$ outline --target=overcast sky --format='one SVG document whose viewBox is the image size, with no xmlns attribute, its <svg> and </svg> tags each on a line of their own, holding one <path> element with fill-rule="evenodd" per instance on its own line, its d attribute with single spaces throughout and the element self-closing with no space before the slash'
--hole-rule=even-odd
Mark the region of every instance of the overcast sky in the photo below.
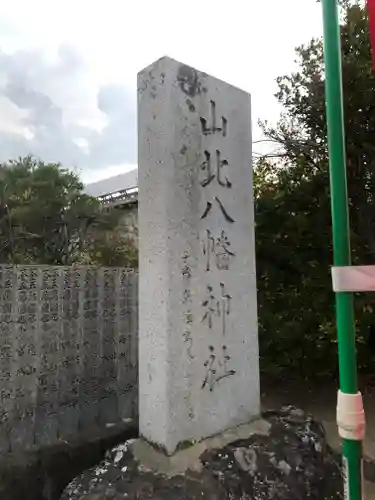
<svg viewBox="0 0 375 500">
<path fill-rule="evenodd" d="M 77 167 L 85 181 L 93 181 L 128 170 L 136 165 L 136 73 L 163 55 L 167 55 L 242 88 L 252 93 L 254 140 L 261 136 L 255 124 L 259 118 L 275 121 L 280 111 L 273 96 L 276 90 L 275 77 L 294 70 L 294 47 L 321 33 L 321 11 L 315 0 L 233 0 L 220 3 L 215 0 L 191 0 L 187 2 L 172 0 L 63 0 L 12 0 L 0 2 L 0 161 L 31 153 L 46 161 L 59 161 L 68 167 Z"/>
</svg>

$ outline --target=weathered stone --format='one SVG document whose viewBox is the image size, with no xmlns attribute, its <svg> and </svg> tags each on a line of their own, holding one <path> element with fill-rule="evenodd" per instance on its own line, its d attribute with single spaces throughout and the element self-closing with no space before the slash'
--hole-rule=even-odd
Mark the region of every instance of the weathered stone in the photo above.
<svg viewBox="0 0 375 500">
<path fill-rule="evenodd" d="M 98 466 L 86 471 L 69 485 L 62 495 L 61 500 L 124 500 L 137 500 L 141 498 L 151 500 L 235 500 L 343 500 L 341 468 L 339 459 L 327 444 L 323 426 L 296 408 L 288 407 L 277 411 L 264 413 L 262 418 L 269 423 L 268 436 L 264 431 L 230 443 L 221 448 L 217 448 L 205 451 L 200 457 L 201 470 L 189 470 L 172 476 L 152 471 L 134 459 L 131 441 L 114 448 Z"/>
<path fill-rule="evenodd" d="M 249 421 L 260 413 L 256 290 L 250 96 L 246 92 L 169 58 L 164 57 L 140 73 L 138 81 L 139 211 L 140 330 L 139 409 L 140 433 L 146 440 L 156 444 L 171 454 L 184 442 L 204 438 Z"/>
</svg>

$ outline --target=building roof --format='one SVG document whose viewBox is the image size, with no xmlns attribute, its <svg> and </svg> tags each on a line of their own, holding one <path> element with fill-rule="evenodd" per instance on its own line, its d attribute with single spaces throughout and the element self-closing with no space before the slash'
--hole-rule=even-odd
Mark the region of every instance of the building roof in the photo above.
<svg viewBox="0 0 375 500">
<path fill-rule="evenodd" d="M 138 169 L 136 168 L 128 172 L 111 177 L 92 183 L 85 185 L 85 192 L 89 195 L 95 197 L 101 197 L 117 193 L 124 191 L 132 190 L 138 188 Z"/>
</svg>

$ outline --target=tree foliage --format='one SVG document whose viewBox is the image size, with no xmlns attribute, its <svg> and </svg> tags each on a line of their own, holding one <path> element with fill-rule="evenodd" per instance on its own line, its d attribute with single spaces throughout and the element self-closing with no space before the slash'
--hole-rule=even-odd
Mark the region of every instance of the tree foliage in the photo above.
<svg viewBox="0 0 375 500">
<path fill-rule="evenodd" d="M 124 230 L 120 230 L 120 220 L 121 212 L 104 209 L 96 198 L 90 197 L 83 192 L 83 185 L 76 173 L 53 163 L 44 163 L 31 157 L 16 160 L 0 165 L 0 263 L 67 265 L 83 262 L 101 265 L 121 265 L 134 264 L 134 246 Z M 109 240 L 108 233 L 113 234 Z"/>
<path fill-rule="evenodd" d="M 306 45 L 296 49 L 298 69 L 295 73 L 278 78 L 278 92 L 276 96 L 284 111 L 277 125 L 262 124 L 265 136 L 281 146 L 280 156 L 277 161 L 264 158 L 257 163 L 255 176 L 257 255 L 262 367 L 269 372 L 287 371 L 309 376 L 336 372 L 337 349 L 334 310 L 334 299 L 331 283 L 332 248 L 327 141 L 325 106 L 323 49 L 322 40 L 313 39 Z M 361 5 L 344 5 L 341 30 L 348 183 L 351 223 L 352 252 L 354 263 L 375 264 L 375 143 L 373 139 L 375 128 L 375 79 L 371 59 L 367 12 Z M 370 294 L 356 297 L 357 337 L 361 368 L 366 369 L 372 364 L 371 333 L 374 327 L 373 300 Z"/>
</svg>

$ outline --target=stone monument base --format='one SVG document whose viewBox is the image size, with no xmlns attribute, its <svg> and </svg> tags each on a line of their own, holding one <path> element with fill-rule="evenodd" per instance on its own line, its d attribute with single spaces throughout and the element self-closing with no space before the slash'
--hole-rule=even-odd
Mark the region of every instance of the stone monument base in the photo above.
<svg viewBox="0 0 375 500">
<path fill-rule="evenodd" d="M 340 459 L 327 444 L 323 426 L 294 407 L 287 407 L 277 411 L 269 411 L 262 414 L 262 419 L 226 432 L 220 435 L 192 445 L 170 457 L 164 455 L 142 440 L 130 441 L 111 450 L 104 461 L 95 468 L 88 470 L 69 484 L 60 500 L 137 500 L 141 499 L 158 500 L 264 500 L 268 499 L 279 500 L 339 500 L 343 499 Z"/>
</svg>

